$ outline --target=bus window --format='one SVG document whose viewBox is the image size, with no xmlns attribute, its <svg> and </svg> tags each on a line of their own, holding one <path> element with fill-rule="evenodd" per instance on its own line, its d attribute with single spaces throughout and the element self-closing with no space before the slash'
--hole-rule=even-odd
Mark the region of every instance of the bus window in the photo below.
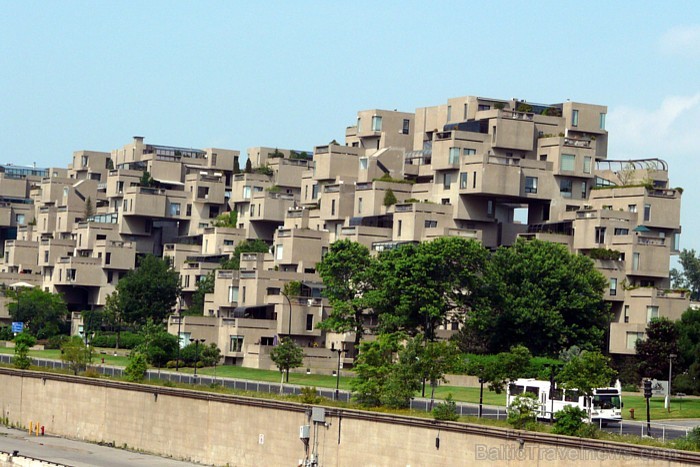
<svg viewBox="0 0 700 467">
<path fill-rule="evenodd" d="M 562 389 L 558 388 L 554 390 L 552 396 L 552 400 L 556 400 L 560 401 L 564 400 L 564 392 Z"/>
<path fill-rule="evenodd" d="M 537 397 L 539 397 L 539 388 L 537 387 L 531 386 L 527 386 L 525 390 L 525 392 L 534 394 Z"/>
<path fill-rule="evenodd" d="M 509 393 L 514 396 L 518 395 L 523 393 L 525 388 L 522 386 L 513 384 L 509 384 Z"/>
<path fill-rule="evenodd" d="M 621 403 L 619 395 L 595 395 L 593 399 L 593 403 L 594 407 L 598 407 L 601 409 L 621 409 Z"/>
<path fill-rule="evenodd" d="M 578 391 L 574 390 L 566 390 L 565 392 L 565 396 L 564 400 L 568 402 L 578 402 L 579 398 L 579 394 Z"/>
</svg>

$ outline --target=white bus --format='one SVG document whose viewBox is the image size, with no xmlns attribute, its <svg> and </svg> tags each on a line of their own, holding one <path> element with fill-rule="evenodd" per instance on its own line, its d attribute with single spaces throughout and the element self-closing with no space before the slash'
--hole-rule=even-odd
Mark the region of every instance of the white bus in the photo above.
<svg viewBox="0 0 700 467">
<path fill-rule="evenodd" d="M 511 405 L 515 396 L 525 393 L 534 394 L 539 402 L 539 409 L 537 415 L 538 419 L 550 419 L 551 414 L 555 414 L 566 406 L 576 406 L 588 412 L 588 400 L 583 394 L 576 390 L 567 390 L 557 387 L 553 392 L 552 397 L 550 397 L 551 382 L 532 379 L 518 379 L 510 383 L 507 388 L 507 406 Z M 621 421 L 621 411 L 623 404 L 621 398 L 621 387 L 618 379 L 615 387 L 599 388 L 594 389 L 594 394 L 592 400 L 591 421 L 597 424 L 604 425 Z"/>
</svg>

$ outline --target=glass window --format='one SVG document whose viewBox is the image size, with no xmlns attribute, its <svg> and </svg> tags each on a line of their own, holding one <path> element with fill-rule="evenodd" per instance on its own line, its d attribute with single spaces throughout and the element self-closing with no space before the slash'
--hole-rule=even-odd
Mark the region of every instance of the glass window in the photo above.
<svg viewBox="0 0 700 467">
<path fill-rule="evenodd" d="M 572 109 L 572 126 L 577 127 L 579 122 L 579 111 L 574 109 L 573 111 Z"/>
<path fill-rule="evenodd" d="M 306 319 L 306 331 L 312 331 L 313 329 L 313 318 L 314 318 L 313 314 L 307 314 Z"/>
<path fill-rule="evenodd" d="M 361 131 L 361 118 L 358 117 L 357 120 L 357 132 L 360 133 Z"/>
<path fill-rule="evenodd" d="M 452 108 L 451 105 L 448 105 L 447 108 L 447 122 L 451 121 L 452 112 Z"/>
<path fill-rule="evenodd" d="M 596 243 L 597 243 L 601 244 L 606 242 L 605 241 L 606 227 L 596 227 L 595 230 L 595 237 Z"/>
<path fill-rule="evenodd" d="M 617 287 L 617 279 L 615 278 L 611 278 L 610 281 L 610 290 L 609 292 L 611 296 L 615 296 L 616 295 Z"/>
<path fill-rule="evenodd" d="M 244 338 L 244 336 L 237 336 L 233 335 L 235 336 L 230 336 L 230 347 L 229 351 L 232 352 L 241 352 Z"/>
<path fill-rule="evenodd" d="M 332 201 L 331 199 L 331 216 L 333 216 L 335 215 L 336 201 L 334 198 Z"/>
<path fill-rule="evenodd" d="M 402 134 L 406 134 L 405 135 L 409 134 L 410 130 L 410 120 L 408 119 L 403 119 L 402 132 Z"/>
<path fill-rule="evenodd" d="M 478 106 L 478 111 L 487 111 L 491 109 L 490 105 L 480 104 Z"/>
<path fill-rule="evenodd" d="M 569 154 L 562 154 L 561 163 L 561 171 L 574 171 L 575 169 L 575 155 Z"/>
<path fill-rule="evenodd" d="M 659 307 L 657 306 L 647 306 L 647 322 L 648 324 L 651 320 L 659 317 Z"/>
<path fill-rule="evenodd" d="M 494 215 L 494 204 L 492 200 L 488 200 L 487 203 L 487 214 L 490 218 L 491 217 Z"/>
<path fill-rule="evenodd" d="M 443 188 L 445 189 L 449 189 L 451 186 L 451 173 L 446 173 L 444 174 L 443 175 Z"/>
<path fill-rule="evenodd" d="M 283 258 L 283 245 L 280 244 L 276 246 L 276 260 L 282 260 Z"/>
<path fill-rule="evenodd" d="M 380 116 L 373 116 L 372 119 L 372 131 L 382 131 L 382 117 Z"/>
<path fill-rule="evenodd" d="M 627 323 L 629 322 L 629 305 L 625 305 L 624 308 L 624 322 Z"/>
<path fill-rule="evenodd" d="M 572 181 L 567 179 L 564 179 L 560 181 L 560 193 L 563 197 L 567 198 L 571 198 L 572 194 Z"/>
<path fill-rule="evenodd" d="M 436 228 L 437 226 L 437 221 L 435 220 L 425 220 L 424 223 L 424 227 L 427 228 Z"/>
<path fill-rule="evenodd" d="M 402 221 L 400 220 L 398 220 L 397 229 L 397 237 L 400 237 L 402 233 Z"/>
<path fill-rule="evenodd" d="M 359 161 L 360 166 L 360 170 L 367 170 L 368 166 L 368 158 L 360 158 Z"/>
<path fill-rule="evenodd" d="M 461 148 L 451 147 L 449 151 L 449 162 L 450 164 L 454 164 L 459 163 L 460 149 Z"/>
<path fill-rule="evenodd" d="M 463 154 L 467 156 L 470 155 L 475 155 L 477 150 L 469 148 L 464 148 L 463 150 Z"/>
<path fill-rule="evenodd" d="M 536 177 L 526 177 L 525 184 L 525 193 L 537 193 L 537 186 L 538 178 Z"/>
<path fill-rule="evenodd" d="M 635 271 L 639 271 L 640 253 L 633 253 L 633 259 L 632 270 Z"/>
<path fill-rule="evenodd" d="M 243 199 L 249 199 L 251 196 L 251 187 L 249 186 L 244 186 L 243 189 Z"/>
<path fill-rule="evenodd" d="M 239 289 L 238 286 L 229 286 L 228 291 L 228 299 L 229 303 L 237 302 L 238 300 Z"/>
<path fill-rule="evenodd" d="M 628 205 L 628 211 L 634 213 L 635 213 L 637 212 L 637 208 L 636 204 L 632 204 Z"/>
<path fill-rule="evenodd" d="M 592 157 L 590 156 L 584 156 L 583 167 L 583 169 L 584 173 L 589 174 L 591 173 L 591 167 Z"/>
<path fill-rule="evenodd" d="M 582 182 L 581 183 L 581 196 L 584 200 L 587 196 L 587 183 L 588 182 L 584 181 Z"/>
<path fill-rule="evenodd" d="M 460 173 L 460 189 L 465 189 L 467 188 L 468 178 L 468 173 L 464 172 L 465 173 Z"/>
<path fill-rule="evenodd" d="M 363 198 L 361 197 L 359 197 L 358 200 L 358 213 L 359 215 L 362 211 Z"/>
<path fill-rule="evenodd" d="M 318 197 L 318 193 L 319 189 L 318 184 L 314 184 L 312 187 L 312 199 L 317 199 Z"/>
<path fill-rule="evenodd" d="M 619 235 L 628 235 L 629 233 L 629 229 L 625 228 L 615 228 L 614 233 L 614 235 L 618 236 Z"/>
<path fill-rule="evenodd" d="M 170 216 L 179 216 L 180 214 L 181 205 L 178 203 L 171 203 L 170 206 Z"/>
<path fill-rule="evenodd" d="M 649 204 L 645 204 L 644 207 L 644 221 L 650 221 L 651 205 Z"/>
<path fill-rule="evenodd" d="M 606 113 L 600 113 L 600 129 L 605 129 L 605 127 Z"/>
<path fill-rule="evenodd" d="M 25 222 L 25 215 L 23 214 L 16 214 L 15 217 L 16 224 L 24 224 Z"/>
</svg>

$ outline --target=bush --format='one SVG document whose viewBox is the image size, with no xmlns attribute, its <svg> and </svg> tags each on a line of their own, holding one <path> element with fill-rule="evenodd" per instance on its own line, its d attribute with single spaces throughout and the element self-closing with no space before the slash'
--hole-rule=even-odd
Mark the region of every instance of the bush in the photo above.
<svg viewBox="0 0 700 467">
<path fill-rule="evenodd" d="M 440 402 L 434 407 L 432 413 L 435 420 L 452 421 L 458 420 L 459 416 L 457 412 L 456 404 L 453 400 L 450 392 L 444 402 Z"/>
<path fill-rule="evenodd" d="M 497 359 L 497 355 L 465 354 L 456 366 L 454 371 L 459 374 L 464 374 L 477 376 L 475 370 L 479 368 L 486 368 L 494 366 Z M 535 378 L 541 380 L 549 380 L 550 376 L 550 367 L 553 365 L 562 365 L 561 361 L 557 359 L 545 357 L 532 357 L 527 367 L 522 369 L 521 378 Z"/>
<path fill-rule="evenodd" d="M 143 336 L 129 331 L 125 331 L 120 333 L 120 348 L 127 349 L 132 349 L 143 343 Z M 101 333 L 92 338 L 91 344 L 95 347 L 112 348 L 116 348 L 117 337 L 116 333 Z"/>
<path fill-rule="evenodd" d="M 93 378 L 100 378 L 101 374 L 96 370 L 93 368 L 88 368 L 84 371 L 83 376 Z"/>
<path fill-rule="evenodd" d="M 553 429 L 553 433 L 562 435 L 573 436 L 581 436 L 581 430 L 587 424 L 585 420 L 588 418 L 586 411 L 576 406 L 567 406 L 555 413 L 555 421 Z"/>
<path fill-rule="evenodd" d="M 309 404 L 316 404 L 320 403 L 323 399 L 323 397 L 319 396 L 317 392 L 317 387 L 301 387 L 301 393 L 300 397 L 302 403 Z"/>
<path fill-rule="evenodd" d="M 141 382 L 143 379 L 148 366 L 146 358 L 143 354 L 137 352 L 133 352 L 129 358 L 129 362 L 124 370 L 124 375 L 127 381 L 134 382 Z"/>
<path fill-rule="evenodd" d="M 535 395 L 531 393 L 523 393 L 523 394 L 515 396 L 514 400 L 507 409 L 507 422 L 517 429 L 526 429 L 531 425 L 536 423 L 536 413 L 539 407 L 539 403 Z"/>
<path fill-rule="evenodd" d="M 69 340 L 69 336 L 63 335 L 58 335 L 50 337 L 45 343 L 43 347 L 47 350 L 52 350 L 59 349 L 65 342 Z"/>
<path fill-rule="evenodd" d="M 684 450 L 689 450 L 696 451 L 700 450 L 700 427 L 694 427 L 685 437 L 678 439 L 674 442 L 676 448 Z"/>
<path fill-rule="evenodd" d="M 10 326 L 2 326 L 4 327 L 0 327 L 0 340 L 9 341 L 13 339 L 13 334 Z"/>
</svg>

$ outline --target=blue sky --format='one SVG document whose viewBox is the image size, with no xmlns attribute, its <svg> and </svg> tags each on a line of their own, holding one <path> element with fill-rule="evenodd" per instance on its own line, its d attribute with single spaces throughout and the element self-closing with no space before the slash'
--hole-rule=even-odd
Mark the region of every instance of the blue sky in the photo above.
<svg viewBox="0 0 700 467">
<path fill-rule="evenodd" d="M 669 161 L 671 185 L 684 187 L 682 247 L 700 249 L 700 222 L 693 213 L 700 198 L 697 182 L 700 123 L 700 5 L 695 2 L 596 1 L 488 2 L 246 2 L 66 1 L 40 2 L 4 0 L 0 17 L 0 162 L 46 166 L 67 166 L 75 149 L 111 150 L 128 143 L 133 135 L 144 135 L 147 142 L 199 148 L 219 147 L 244 150 L 251 145 L 308 149 L 344 137 L 344 128 L 353 123 L 358 109 L 379 108 L 413 111 L 417 107 L 444 103 L 449 96 L 476 95 L 549 103 L 573 100 L 609 106 L 610 159 L 658 157 Z"/>
</svg>

